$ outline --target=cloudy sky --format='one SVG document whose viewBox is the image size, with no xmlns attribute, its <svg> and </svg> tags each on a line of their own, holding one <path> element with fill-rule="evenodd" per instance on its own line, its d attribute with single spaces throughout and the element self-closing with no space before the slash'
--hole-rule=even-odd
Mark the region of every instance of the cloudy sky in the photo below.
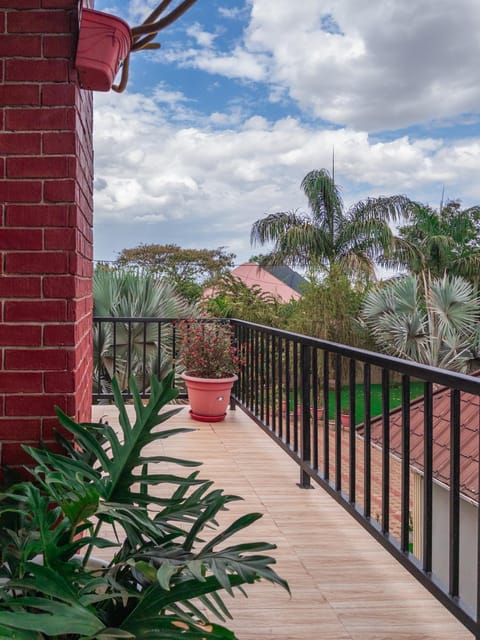
<svg viewBox="0 0 480 640">
<path fill-rule="evenodd" d="M 249 246 L 251 222 L 277 210 L 305 209 L 307 203 L 300 189 L 301 178 L 313 168 L 331 168 L 333 147 L 335 151 L 335 174 L 347 206 L 367 196 L 401 194 L 437 206 L 444 190 L 446 199 L 460 198 L 466 207 L 480 202 L 480 2 L 476 0 L 361 0 L 199 0 L 179 21 L 160 34 L 161 50 L 134 54 L 126 93 L 95 93 L 95 259 L 114 260 L 121 249 L 143 243 L 176 243 L 184 247 L 210 248 L 225 246 L 241 262 L 263 249 Z M 96 0 L 96 8 L 123 17 L 132 26 L 143 21 L 156 0 Z"/>
</svg>

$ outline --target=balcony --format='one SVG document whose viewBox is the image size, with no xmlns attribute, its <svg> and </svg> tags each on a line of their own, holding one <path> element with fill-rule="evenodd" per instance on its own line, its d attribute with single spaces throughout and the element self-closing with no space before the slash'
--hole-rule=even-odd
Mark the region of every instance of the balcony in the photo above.
<svg viewBox="0 0 480 640">
<path fill-rule="evenodd" d="M 465 485 L 478 483 L 478 432 L 480 381 L 476 378 L 430 368 L 375 354 L 237 321 L 233 322 L 238 339 L 246 347 L 247 359 L 234 392 L 235 411 L 229 411 L 225 422 L 200 424 L 191 420 L 186 407 L 173 420 L 180 425 L 197 427 L 195 432 L 178 436 L 165 444 L 167 455 L 179 454 L 204 461 L 204 473 L 222 487 L 245 498 L 230 514 L 257 510 L 265 514 L 248 536 L 277 543 L 278 572 L 290 582 L 292 597 L 269 585 L 254 585 L 250 599 L 232 601 L 233 626 L 242 640 L 262 638 L 301 640 L 314 637 L 364 640 L 376 638 L 480 638 L 476 612 L 477 583 L 478 497 L 466 494 Z M 169 320 L 97 319 L 97 330 L 109 330 L 116 349 L 108 355 L 118 368 L 135 372 L 135 362 L 145 365 L 154 343 L 160 367 L 162 347 L 175 359 L 175 326 Z M 450 400 L 444 417 L 449 425 L 448 460 L 448 482 L 438 474 L 439 455 L 435 444 L 439 389 Z M 418 405 L 422 412 L 422 469 L 415 463 L 411 427 Z M 465 476 L 462 454 L 466 434 L 476 442 L 477 456 L 470 456 L 469 477 Z M 94 405 L 94 417 L 107 416 L 114 425 L 114 406 Z M 377 385 L 380 390 L 381 415 L 372 415 L 372 396 Z M 350 424 L 342 427 L 341 412 L 346 397 L 350 410 Z M 95 400 L 108 398 L 108 389 L 98 386 Z M 412 402 L 412 389 L 419 383 L 423 394 Z M 474 524 L 463 516 L 467 505 L 474 513 Z M 440 490 L 444 492 L 446 516 L 437 496 Z M 397 410 L 391 407 L 394 393 L 400 398 Z M 359 410 L 359 384 L 364 407 Z M 394 450 L 392 444 L 400 438 L 400 447 Z M 142 337 L 149 334 L 150 346 Z"/>
</svg>

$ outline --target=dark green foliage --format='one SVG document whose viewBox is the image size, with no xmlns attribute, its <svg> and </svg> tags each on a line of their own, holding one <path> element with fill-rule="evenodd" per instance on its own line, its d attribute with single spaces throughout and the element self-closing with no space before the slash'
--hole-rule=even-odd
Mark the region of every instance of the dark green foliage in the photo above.
<svg viewBox="0 0 480 640">
<path fill-rule="evenodd" d="M 173 372 L 163 381 L 151 380 L 152 395 L 144 407 L 133 378 L 130 386 L 137 420 L 131 425 L 116 379 L 113 387 L 119 412 L 120 434 L 107 424 L 78 424 L 57 409 L 58 419 L 63 428 L 75 437 L 75 447 L 63 438 L 64 454 L 25 447 L 36 463 L 32 481 L 19 482 L 0 494 L 0 637 L 24 640 L 42 640 L 47 638 L 95 640 L 113 638 L 227 640 L 235 637 L 227 628 L 209 621 L 210 614 L 224 621 L 230 615 L 218 592 L 224 590 L 231 595 L 245 584 L 265 579 L 289 588 L 271 568 L 275 560 L 262 552 L 273 550 L 275 545 L 262 542 L 231 544 L 229 539 L 262 516 L 256 513 L 242 516 L 224 529 L 218 527 L 219 514 L 232 502 L 241 499 L 212 487 L 212 482 L 199 477 L 197 469 L 185 475 L 163 470 L 163 466 L 197 467 L 199 463 L 160 455 L 152 456 L 144 450 L 147 445 L 189 429 L 167 428 L 162 424 L 179 410 L 159 411 L 178 394 L 172 386 Z M 95 550 L 113 546 L 111 561 L 102 566 L 90 564 Z M 112 543 L 103 533 L 104 525 L 112 525 L 116 540 Z"/>
<path fill-rule="evenodd" d="M 271 294 L 263 292 L 258 285 L 248 286 L 239 279 L 229 273 L 214 285 L 214 294 L 203 302 L 203 307 L 208 314 L 217 317 L 234 318 L 279 328 L 283 328 L 293 308 L 290 304 L 281 303 Z"/>
<path fill-rule="evenodd" d="M 303 298 L 294 304 L 294 312 L 288 324 L 288 329 L 300 333 L 318 338 L 353 346 L 369 347 L 370 345 L 367 332 L 361 328 L 355 320 L 358 316 L 365 296 L 365 290 L 354 287 L 348 277 L 342 273 L 338 266 L 334 266 L 326 277 L 320 281 L 311 280 L 303 289 Z"/>
<path fill-rule="evenodd" d="M 204 287 L 228 272 L 233 265 L 235 254 L 225 252 L 224 248 L 208 249 L 182 248 L 176 245 L 141 244 L 136 247 L 122 250 L 116 261 L 119 266 L 124 267 L 141 269 L 146 273 L 162 278 L 174 286 L 177 292 L 190 302 L 198 301 L 201 296 Z"/>
<path fill-rule="evenodd" d="M 460 201 L 449 201 L 437 210 L 427 205 L 417 205 L 412 211 L 408 223 L 400 227 L 398 242 L 389 260 L 383 260 L 387 266 L 402 266 L 414 274 L 429 273 L 431 277 L 438 278 L 443 276 L 445 272 L 468 279 L 478 287 L 478 281 L 480 270 L 480 205 L 462 210 Z"/>
</svg>

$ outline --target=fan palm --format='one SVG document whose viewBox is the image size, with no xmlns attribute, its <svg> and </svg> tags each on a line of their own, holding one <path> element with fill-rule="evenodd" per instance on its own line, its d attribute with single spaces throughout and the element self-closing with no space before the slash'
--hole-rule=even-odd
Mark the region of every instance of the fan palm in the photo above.
<svg viewBox="0 0 480 640">
<path fill-rule="evenodd" d="M 164 330 L 161 335 L 158 323 L 125 322 L 114 323 L 101 323 L 94 326 L 94 380 L 102 386 L 98 391 L 109 392 L 111 379 L 116 376 L 122 390 L 127 390 L 129 374 L 133 374 L 143 391 L 152 372 L 162 375 L 172 366 L 172 335 Z M 108 270 L 102 268 L 95 270 L 93 283 L 94 295 L 94 315 L 98 317 L 137 318 L 170 318 L 193 317 L 197 314 L 194 308 L 177 295 L 174 289 L 169 283 L 150 274 L 129 270 Z"/>
<path fill-rule="evenodd" d="M 361 314 L 376 343 L 381 350 L 392 355 L 430 365 L 462 372 L 469 371 L 473 362 L 480 356 L 480 303 L 470 282 L 456 276 L 444 276 L 435 280 L 425 274 L 421 282 L 419 277 L 411 275 L 390 281 L 367 295 Z"/>
<path fill-rule="evenodd" d="M 311 214 L 301 214 L 296 211 L 276 212 L 256 221 L 251 228 L 251 243 L 274 243 L 274 249 L 262 262 L 272 264 L 285 264 L 307 268 L 314 271 L 323 269 L 329 272 L 333 264 L 338 264 L 345 273 L 369 278 L 374 276 L 374 262 L 377 257 L 393 247 L 394 235 L 388 222 L 397 221 L 408 216 L 415 204 L 405 196 L 399 195 L 366 199 L 355 204 L 345 211 L 339 188 L 326 169 L 310 171 L 302 181 L 301 186 L 308 200 Z"/>
</svg>

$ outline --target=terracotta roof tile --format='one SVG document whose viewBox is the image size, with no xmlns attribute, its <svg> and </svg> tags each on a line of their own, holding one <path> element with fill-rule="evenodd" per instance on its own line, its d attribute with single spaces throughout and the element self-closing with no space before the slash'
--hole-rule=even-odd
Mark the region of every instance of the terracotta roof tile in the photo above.
<svg viewBox="0 0 480 640">
<path fill-rule="evenodd" d="M 273 296 L 283 303 L 287 303 L 292 300 L 299 300 L 301 296 L 299 292 L 280 279 L 273 273 L 255 263 L 243 263 L 231 271 L 231 274 L 250 288 L 257 287 L 264 293 L 269 294 Z M 202 298 L 206 299 L 216 295 L 216 287 L 208 287 L 203 291 Z M 299 278 L 302 278 L 298 274 L 294 274 Z"/>
<path fill-rule="evenodd" d="M 283 302 L 288 302 L 292 299 L 296 300 L 301 297 L 297 291 L 283 282 L 273 274 L 254 263 L 244 263 L 232 270 L 232 274 L 244 282 L 247 286 L 251 287 L 257 285 L 263 292 L 271 294 L 278 298 Z"/>
<path fill-rule="evenodd" d="M 460 457 L 460 475 L 461 493 L 478 502 L 479 497 L 479 456 L 480 414 L 480 397 L 471 394 L 461 393 L 460 406 L 461 452 Z M 451 390 L 446 388 L 441 388 L 434 393 L 433 400 L 433 464 L 434 478 L 446 485 L 450 485 L 450 402 Z M 412 402 L 410 406 L 410 462 L 413 467 L 423 472 L 424 464 L 424 410 L 423 397 Z M 402 414 L 400 408 L 390 412 L 390 452 L 398 457 L 402 458 Z M 382 427 L 382 417 L 373 420 L 371 426 L 372 442 L 380 446 L 383 442 Z M 480 372 L 474 374 L 479 376 Z"/>
</svg>

